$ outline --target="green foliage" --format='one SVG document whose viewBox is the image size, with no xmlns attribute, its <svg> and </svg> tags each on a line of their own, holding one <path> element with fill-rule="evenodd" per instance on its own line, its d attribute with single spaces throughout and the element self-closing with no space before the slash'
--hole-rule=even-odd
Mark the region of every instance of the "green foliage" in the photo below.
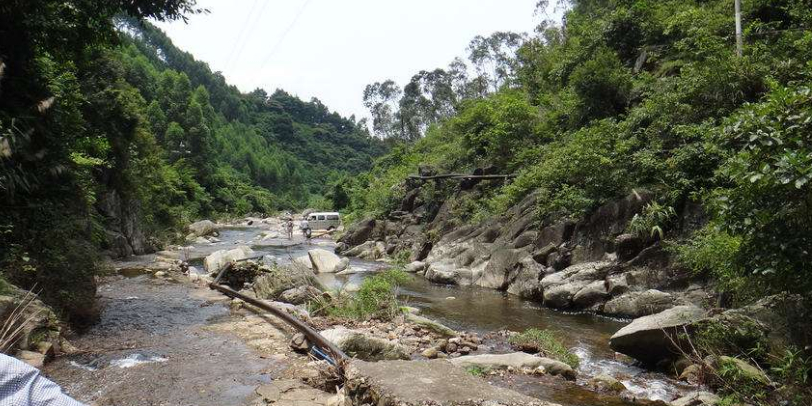
<svg viewBox="0 0 812 406">
<path fill-rule="evenodd" d="M 745 402 L 757 404 L 766 404 L 769 388 L 765 383 L 753 375 L 744 370 L 734 360 L 720 360 L 719 365 L 716 372 L 723 383 L 722 393 L 725 395 L 723 403 L 738 404 Z"/>
<path fill-rule="evenodd" d="M 744 5 L 745 53 L 739 58 L 733 49 L 730 3 L 724 0 L 571 2 L 561 26 L 547 20 L 539 26 L 536 37 L 523 38 L 514 58 L 506 44 L 491 47 L 485 37 L 478 37 L 469 49 L 480 60 L 500 60 L 503 85 L 490 86 L 496 77 L 478 65 L 476 78 L 461 77 L 463 82 L 452 87 L 456 93 L 455 113 L 432 122 L 422 139 L 394 148 L 389 155 L 377 160 L 369 176 L 358 179 L 349 189 L 351 217 L 384 216 L 397 209 L 406 188 L 400 182 L 424 163 L 442 172 L 468 172 L 481 167 L 518 175 L 499 189 L 478 185 L 473 197 L 449 202 L 462 221 L 475 221 L 503 213 L 532 193 L 537 199 L 540 220 L 581 219 L 599 206 L 638 189 L 650 190 L 660 203 L 649 207 L 630 224 L 630 231 L 662 239 L 670 227 L 676 227 L 680 209 L 690 201 L 703 205 L 711 223 L 691 239 L 675 244 L 681 260 L 692 269 L 717 277 L 723 289 L 746 300 L 754 292 L 794 291 L 802 293 L 812 290 L 810 202 L 812 166 L 809 77 L 812 38 L 806 29 L 812 20 L 808 3 L 755 1 Z M 460 197 L 453 185 L 435 189 L 431 202 L 437 204 Z"/>
<path fill-rule="evenodd" d="M 667 229 L 676 218 L 676 212 L 672 206 L 665 206 L 655 201 L 646 205 L 641 213 L 634 215 L 627 228 L 630 233 L 647 238 L 652 238 L 656 237 L 660 239 L 664 238 L 664 230 Z"/>
<path fill-rule="evenodd" d="M 763 284 L 762 289 L 777 290 L 788 288 L 794 291 L 807 292 L 812 288 L 812 269 L 808 247 L 812 242 L 812 209 L 810 205 L 812 169 L 812 92 L 808 87 L 776 87 L 763 102 L 746 106 L 729 120 L 724 128 L 710 140 L 724 151 L 727 158 L 717 172 L 725 184 L 709 193 L 709 200 L 715 216 L 726 233 L 741 236 L 741 251 L 748 254 L 740 256 L 740 270 L 754 282 Z"/>
<path fill-rule="evenodd" d="M 98 250 L 127 251 L 120 245 L 142 233 L 152 241 L 168 241 L 189 222 L 204 216 L 239 215 L 305 207 L 312 195 L 321 195 L 336 179 L 368 169 L 373 158 L 383 153 L 387 146 L 372 137 L 354 118 L 346 119 L 329 110 L 315 98 L 308 103 L 278 90 L 272 97 L 260 90 L 244 95 L 207 66 L 176 48 L 166 36 L 143 19 L 175 20 L 200 11 L 195 0 L 162 1 L 12 0 L 0 3 L 0 224 L 10 227 L 1 235 L 0 275 L 27 290 L 36 285 L 44 299 L 66 311 L 73 320 L 88 321 L 93 318 L 94 278 Z"/>
<path fill-rule="evenodd" d="M 509 342 L 524 351 L 528 351 L 537 352 L 549 357 L 565 363 L 573 368 L 577 368 L 580 362 L 578 356 L 572 353 L 553 333 L 548 330 L 530 328 L 519 334 L 510 337 Z"/>
<path fill-rule="evenodd" d="M 358 291 L 354 296 L 343 293 L 338 293 L 329 298 L 323 298 L 311 304 L 311 308 L 315 314 L 322 314 L 349 319 L 364 320 L 375 318 L 383 320 L 390 320 L 402 312 L 401 307 L 397 299 L 397 287 L 409 279 L 409 275 L 398 269 L 393 269 L 364 279 Z"/>
<path fill-rule="evenodd" d="M 711 224 L 695 233 L 689 241 L 676 244 L 673 248 L 677 255 L 677 260 L 682 264 L 697 273 L 710 272 L 719 283 L 718 287 L 721 291 L 736 292 L 742 293 L 747 285 L 747 281 L 740 268 L 738 258 L 741 248 L 741 238 L 726 233 Z"/>
<path fill-rule="evenodd" d="M 482 367 L 478 366 L 472 366 L 467 368 L 466 369 L 466 373 L 467 372 L 471 375 L 476 377 L 480 377 L 484 376 L 486 372 Z"/>
<path fill-rule="evenodd" d="M 770 371 L 782 381 L 788 384 L 803 386 L 808 386 L 812 381 L 812 358 L 805 356 L 804 351 L 796 348 L 788 348 L 778 360 L 773 361 L 773 366 Z"/>
<path fill-rule="evenodd" d="M 750 359 L 762 360 L 766 359 L 768 347 L 765 337 L 763 327 L 750 318 L 742 316 L 732 316 L 719 320 L 711 320 L 698 323 L 693 333 L 694 347 L 704 355 L 729 355 L 743 357 Z"/>
</svg>

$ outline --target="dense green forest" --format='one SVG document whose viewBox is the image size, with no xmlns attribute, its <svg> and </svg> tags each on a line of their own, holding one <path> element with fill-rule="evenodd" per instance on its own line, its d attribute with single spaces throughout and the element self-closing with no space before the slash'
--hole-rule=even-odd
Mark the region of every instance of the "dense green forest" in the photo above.
<svg viewBox="0 0 812 406">
<path fill-rule="evenodd" d="M 75 322 L 93 319 L 94 281 L 100 250 L 109 249 L 120 239 L 135 252 L 153 249 L 174 238 L 188 222 L 199 218 L 252 213 L 270 214 L 278 210 L 331 206 L 331 186 L 343 178 L 368 169 L 373 158 L 387 152 L 385 143 L 369 134 L 364 123 L 338 116 L 316 99 L 304 101 L 279 89 L 270 95 L 261 89 L 243 95 L 221 75 L 174 46 L 167 36 L 145 20 L 177 20 L 200 11 L 193 0 L 95 1 L 10 0 L 0 3 L 0 228 L 0 280 L 42 292 L 45 299 L 63 309 Z"/>
<path fill-rule="evenodd" d="M 368 86 L 365 96 L 377 133 L 405 141 L 377 161 L 371 173 L 340 185 L 350 196 L 349 209 L 355 217 L 366 215 L 383 216 L 398 207 L 401 181 L 421 165 L 432 165 L 440 171 L 467 171 L 488 166 L 498 173 L 516 173 L 515 181 L 487 190 L 483 197 L 454 204 L 457 218 L 472 222 L 501 213 L 530 193 L 539 194 L 538 218 L 549 223 L 567 217 L 579 219 L 600 205 L 636 190 L 649 190 L 657 197 L 630 226 L 631 231 L 660 233 L 685 267 L 715 276 L 719 290 L 731 293 L 735 300 L 746 301 L 777 290 L 807 293 L 812 289 L 812 265 L 809 249 L 812 244 L 812 93 L 809 87 L 812 70 L 812 3 L 793 0 L 743 0 L 744 53 L 737 57 L 733 1 L 572 0 L 553 5 L 541 0 L 537 13 L 544 15 L 551 5 L 564 9 L 564 21 L 543 21 L 532 36 L 504 33 L 474 39 L 469 48 L 469 68 L 458 58 L 450 67 L 417 74 L 402 90 L 392 80 Z M 690 238 L 670 238 L 669 231 L 688 201 L 701 204 L 710 220 Z M 442 198 L 453 194 L 453 187 L 433 191 Z"/>
</svg>

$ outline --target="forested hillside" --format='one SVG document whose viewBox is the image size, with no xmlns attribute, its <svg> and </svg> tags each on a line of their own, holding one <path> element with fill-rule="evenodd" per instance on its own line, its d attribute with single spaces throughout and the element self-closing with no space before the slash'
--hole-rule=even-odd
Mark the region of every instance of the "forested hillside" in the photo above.
<svg viewBox="0 0 812 406">
<path fill-rule="evenodd" d="M 146 252 L 174 239 L 188 222 L 199 218 L 303 208 L 309 205 L 328 208 L 330 185 L 341 178 L 369 168 L 371 160 L 385 152 L 384 142 L 370 136 L 364 124 L 335 114 L 316 99 L 306 102 L 279 89 L 271 95 L 260 89 L 244 95 L 206 65 L 172 45 L 168 37 L 144 19 L 175 20 L 199 12 L 194 1 L 115 1 L 99 4 L 94 1 L 11 0 L 0 3 L 0 227 L 0 280 L 41 291 L 47 300 L 60 306 L 71 318 L 81 321 L 93 318 L 94 276 L 100 249 L 117 256 Z"/>
<path fill-rule="evenodd" d="M 450 68 L 432 71 L 430 86 L 426 85 L 427 72 L 420 72 L 402 91 L 391 81 L 369 86 L 366 96 L 379 133 L 407 141 L 379 160 L 369 174 L 342 185 L 351 195 L 350 209 L 358 216 L 369 214 L 382 218 L 397 210 L 403 195 L 402 181 L 424 164 L 442 172 L 463 172 L 485 167 L 492 173 L 517 174 L 515 180 L 499 186 L 481 186 L 483 194 L 454 201 L 452 217 L 469 224 L 502 213 L 531 193 L 538 194 L 537 218 L 546 225 L 564 218 L 580 219 L 601 205 L 638 190 L 652 192 L 656 199 L 629 225 L 629 231 L 664 240 L 686 268 L 713 276 L 720 289 L 742 303 L 773 291 L 810 292 L 812 275 L 810 264 L 812 180 L 810 62 L 812 55 L 812 10 L 808 1 L 743 1 L 744 53 L 737 57 L 733 1 L 651 1 L 644 0 L 570 1 L 557 4 L 566 10 L 563 22 L 546 21 L 529 37 L 500 33 L 476 39 L 467 50 L 477 76 L 469 78 L 459 59 Z M 703 228 L 686 239 L 669 233 L 689 203 L 701 206 L 708 217 Z M 442 201 L 459 189 L 446 182 L 426 193 L 425 200 Z M 541 1 L 538 12 L 543 16 L 549 2 Z"/>
</svg>

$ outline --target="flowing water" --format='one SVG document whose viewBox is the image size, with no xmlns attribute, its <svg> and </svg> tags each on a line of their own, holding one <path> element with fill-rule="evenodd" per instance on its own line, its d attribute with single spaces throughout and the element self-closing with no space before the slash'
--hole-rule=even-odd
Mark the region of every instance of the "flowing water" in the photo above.
<svg viewBox="0 0 812 406">
<path fill-rule="evenodd" d="M 100 404 L 153 404 L 142 399 L 154 399 L 159 404 L 224 404 L 241 404 L 255 386 L 270 379 L 282 367 L 270 365 L 237 340 L 212 333 L 201 328 L 229 317 L 228 309 L 209 292 L 141 275 L 115 278 L 100 287 L 99 296 L 104 309 L 101 323 L 75 341 L 80 348 L 97 348 L 93 355 L 64 358 L 52 363 L 45 371 L 69 391 L 86 401 L 96 401 Z M 532 327 L 553 330 L 581 359 L 577 385 L 556 379 L 512 375 L 508 381 L 493 378 L 495 384 L 508 386 L 535 397 L 569 406 L 593 405 L 618 406 L 629 403 L 615 396 L 605 396 L 586 390 L 584 385 L 590 378 L 600 374 L 607 374 L 620 380 L 637 399 L 669 401 L 689 389 L 661 374 L 648 371 L 617 359 L 608 345 L 609 336 L 625 325 L 624 321 L 583 313 L 563 313 L 496 291 L 471 287 L 440 286 L 417 276 L 401 287 L 399 295 L 406 304 L 420 309 L 422 314 L 458 330 L 485 334 L 503 329 L 519 331 Z M 197 245 L 183 252 L 192 264 L 202 269 L 202 258 L 214 251 L 242 245 L 251 245 L 257 255 L 273 255 L 281 264 L 306 253 L 308 249 L 320 246 L 331 251 L 333 242 L 314 240 L 311 245 L 302 244 L 281 248 L 286 240 L 272 240 L 264 244 L 256 243 L 258 234 L 266 230 L 257 226 L 221 230 L 219 243 Z M 318 275 L 327 286 L 336 288 L 349 284 L 360 284 L 365 276 L 386 265 L 379 263 L 352 259 L 351 266 L 371 271 L 345 276 L 325 274 Z M 152 261 L 155 256 L 141 256 L 116 265 L 124 268 L 143 266 Z M 505 352 L 510 350 L 504 345 L 496 352 Z"/>
</svg>

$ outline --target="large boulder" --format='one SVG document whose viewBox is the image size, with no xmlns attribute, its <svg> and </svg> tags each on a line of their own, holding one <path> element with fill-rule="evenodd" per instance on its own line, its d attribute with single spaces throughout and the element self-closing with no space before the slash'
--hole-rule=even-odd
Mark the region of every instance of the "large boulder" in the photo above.
<svg viewBox="0 0 812 406">
<path fill-rule="evenodd" d="M 376 220 L 372 218 L 368 218 L 351 225 L 346 232 L 340 239 L 339 241 L 345 243 L 350 247 L 354 247 L 367 241 L 370 237 L 376 225 Z"/>
<path fill-rule="evenodd" d="M 676 300 L 671 294 L 654 289 L 650 289 L 645 291 L 634 291 L 623 294 L 608 301 L 603 308 L 603 313 L 608 315 L 615 316 L 633 318 L 644 316 L 661 312 L 674 306 Z"/>
<path fill-rule="evenodd" d="M 190 224 L 188 227 L 189 232 L 197 237 L 203 236 L 207 236 L 213 234 L 218 230 L 216 224 L 209 220 L 203 220 Z"/>
<path fill-rule="evenodd" d="M 344 264 L 339 256 L 329 251 L 322 249 L 314 249 L 308 251 L 308 255 L 315 271 L 319 273 L 334 273 L 343 270 L 347 264 Z"/>
<path fill-rule="evenodd" d="M 606 286 L 605 281 L 599 280 L 588 284 L 578 291 L 572 298 L 573 305 L 578 308 L 587 308 L 605 300 L 609 295 Z"/>
<path fill-rule="evenodd" d="M 682 339 L 683 328 L 706 318 L 706 312 L 695 306 L 678 306 L 659 313 L 636 319 L 613 335 L 610 339 L 610 347 L 615 351 L 628 355 L 645 363 L 652 365 L 664 359 L 671 359 L 680 354 L 685 344 Z"/>
<path fill-rule="evenodd" d="M 399 360 L 408 360 L 409 356 L 405 348 L 400 345 L 381 338 L 375 337 L 363 332 L 354 330 L 347 329 L 343 327 L 339 327 L 320 332 L 323 337 L 337 346 L 348 355 L 366 361 Z"/>
<path fill-rule="evenodd" d="M 242 246 L 231 250 L 223 250 L 217 251 L 207 256 L 204 260 L 204 268 L 207 272 L 212 273 L 218 271 L 229 263 L 247 258 L 253 255 L 255 253 L 250 247 Z"/>
<path fill-rule="evenodd" d="M 554 308 L 563 309 L 571 307 L 573 303 L 573 299 L 579 291 L 589 285 L 589 281 L 573 281 L 557 285 L 556 285 L 544 290 L 544 304 L 549 307 Z"/>
<path fill-rule="evenodd" d="M 463 286 L 470 285 L 473 275 L 472 270 L 465 268 L 456 268 L 452 265 L 447 263 L 432 263 L 425 272 L 425 278 L 435 283 L 453 285 L 459 285 Z"/>
<path fill-rule="evenodd" d="M 520 268 L 519 262 L 525 257 L 530 255 L 525 251 L 513 249 L 499 249 L 492 254 L 490 259 L 477 282 L 477 285 L 482 287 L 500 290 L 506 290 L 511 282 L 514 280 Z"/>
<path fill-rule="evenodd" d="M 284 267 L 273 267 L 266 269 L 264 273 L 255 280 L 253 284 L 253 289 L 257 298 L 275 300 L 281 298 L 282 294 L 287 291 L 305 286 L 308 286 L 323 291 L 324 287 L 312 271 L 304 267 L 292 265 Z M 301 292 L 288 292 L 289 296 Z M 300 293 L 310 293 L 313 291 L 309 290 Z"/>
<path fill-rule="evenodd" d="M 538 300 L 543 299 L 543 289 L 541 283 L 541 279 L 544 274 L 544 269 L 540 264 L 534 261 L 532 257 L 528 256 L 523 259 L 519 262 L 520 267 L 517 272 L 514 279 L 510 283 L 507 292 L 525 299 Z"/>
</svg>

